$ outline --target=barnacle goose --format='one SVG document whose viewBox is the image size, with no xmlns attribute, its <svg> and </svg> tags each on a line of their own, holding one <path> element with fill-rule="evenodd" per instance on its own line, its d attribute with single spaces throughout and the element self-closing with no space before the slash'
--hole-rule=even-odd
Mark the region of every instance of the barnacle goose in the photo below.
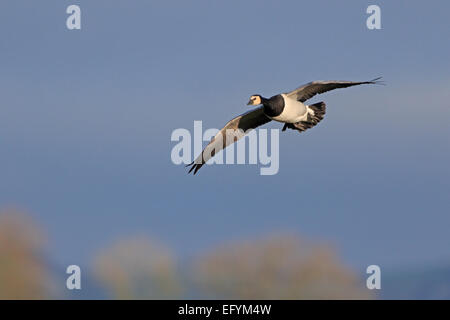
<svg viewBox="0 0 450 320">
<path fill-rule="evenodd" d="M 240 139 L 250 130 L 256 128 L 273 120 L 284 123 L 282 131 L 284 131 L 288 128 L 302 132 L 316 125 L 323 119 L 326 109 L 326 105 L 323 101 L 309 105 L 303 103 L 316 95 L 332 90 L 365 84 L 381 84 L 380 77 L 372 80 L 360 82 L 344 81 L 314 81 L 306 84 L 290 92 L 275 95 L 268 99 L 257 94 L 251 96 L 247 105 L 255 106 L 260 105 L 261 106 L 238 116 L 227 123 L 218 133 L 205 148 L 199 156 L 191 163 L 186 166 L 190 166 L 189 172 L 196 174 L 201 167 L 219 151 Z M 234 130 L 233 139 L 226 139 L 228 130 Z"/>
</svg>

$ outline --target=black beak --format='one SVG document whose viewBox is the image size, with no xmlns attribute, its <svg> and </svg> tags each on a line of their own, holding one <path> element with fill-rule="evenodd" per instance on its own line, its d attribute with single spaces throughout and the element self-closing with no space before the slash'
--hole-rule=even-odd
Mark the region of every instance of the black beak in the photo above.
<svg viewBox="0 0 450 320">
<path fill-rule="evenodd" d="M 247 104 L 248 105 L 252 105 L 252 100 L 249 100 Z"/>
</svg>

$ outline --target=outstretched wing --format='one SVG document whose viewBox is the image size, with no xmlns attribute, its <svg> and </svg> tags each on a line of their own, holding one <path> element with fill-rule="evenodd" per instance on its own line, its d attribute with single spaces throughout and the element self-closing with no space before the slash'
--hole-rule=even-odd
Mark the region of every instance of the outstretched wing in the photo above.
<svg viewBox="0 0 450 320">
<path fill-rule="evenodd" d="M 316 95 L 332 90 L 340 88 L 346 88 L 352 86 L 366 84 L 380 84 L 383 82 L 379 81 L 382 78 L 381 77 L 368 81 L 359 82 L 345 81 L 314 81 L 304 85 L 286 94 L 287 96 L 299 101 L 304 102 L 309 99 Z"/>
<path fill-rule="evenodd" d="M 203 150 L 201 154 L 192 163 L 186 166 L 191 166 L 189 173 L 194 170 L 194 174 L 210 159 L 218 152 L 233 143 L 244 137 L 248 130 L 253 129 L 266 123 L 272 120 L 266 116 L 263 111 L 263 107 L 262 106 L 238 116 L 227 123 Z"/>
</svg>

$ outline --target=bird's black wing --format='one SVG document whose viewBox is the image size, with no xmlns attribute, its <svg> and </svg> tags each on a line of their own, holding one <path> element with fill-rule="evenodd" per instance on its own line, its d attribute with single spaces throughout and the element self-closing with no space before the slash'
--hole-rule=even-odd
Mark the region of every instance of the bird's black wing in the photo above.
<svg viewBox="0 0 450 320">
<path fill-rule="evenodd" d="M 266 116 L 263 111 L 263 107 L 262 106 L 238 116 L 231 120 L 224 126 L 204 149 L 200 155 L 190 164 L 186 166 L 191 166 L 189 173 L 193 171 L 195 175 L 199 169 L 210 159 L 217 153 L 246 135 L 250 130 L 262 125 L 271 121 L 271 119 Z"/>
<path fill-rule="evenodd" d="M 287 96 L 299 101 L 304 102 L 309 99 L 316 95 L 332 90 L 340 88 L 346 88 L 352 86 L 366 84 L 381 84 L 380 79 L 382 78 L 381 77 L 368 81 L 359 82 L 345 81 L 314 81 L 304 85 L 290 92 L 286 93 Z"/>
</svg>

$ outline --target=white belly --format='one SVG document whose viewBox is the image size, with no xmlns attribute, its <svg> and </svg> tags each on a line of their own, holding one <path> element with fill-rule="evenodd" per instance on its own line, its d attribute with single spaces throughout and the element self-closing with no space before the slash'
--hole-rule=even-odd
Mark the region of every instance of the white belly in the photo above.
<svg viewBox="0 0 450 320">
<path fill-rule="evenodd" d="M 302 103 L 296 100 L 289 98 L 284 94 L 282 94 L 285 104 L 283 111 L 280 115 L 275 117 L 271 117 L 273 120 L 281 122 L 290 123 L 296 123 L 303 120 L 306 120 L 307 116 L 307 107 Z"/>
</svg>

